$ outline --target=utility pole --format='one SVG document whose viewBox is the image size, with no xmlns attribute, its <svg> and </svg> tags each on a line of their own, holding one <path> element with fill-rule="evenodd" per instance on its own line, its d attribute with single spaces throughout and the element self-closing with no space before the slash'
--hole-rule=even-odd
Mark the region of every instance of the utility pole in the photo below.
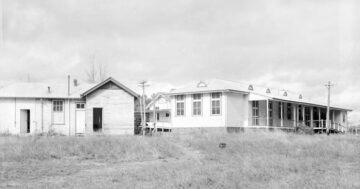
<svg viewBox="0 0 360 189">
<path fill-rule="evenodd" d="M 327 81 L 329 82 L 325 85 L 327 87 L 328 91 L 327 107 L 326 122 L 326 131 L 329 136 L 330 132 L 330 124 L 331 126 L 330 121 L 330 99 L 331 91 L 331 87 L 335 85 L 331 84 L 331 81 Z"/>
<path fill-rule="evenodd" d="M 142 116 L 142 131 L 144 137 L 145 135 L 146 119 L 146 111 L 145 96 L 145 87 L 147 87 L 150 85 L 146 84 L 148 82 L 144 80 L 144 81 L 139 82 L 139 85 L 138 86 L 142 87 L 143 94 L 142 95 L 142 107 L 141 107 L 143 115 Z"/>
</svg>

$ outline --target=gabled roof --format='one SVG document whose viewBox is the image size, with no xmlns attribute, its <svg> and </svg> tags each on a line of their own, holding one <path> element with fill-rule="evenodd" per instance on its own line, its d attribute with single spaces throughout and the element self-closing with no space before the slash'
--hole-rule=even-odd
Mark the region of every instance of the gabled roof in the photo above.
<svg viewBox="0 0 360 189">
<path fill-rule="evenodd" d="M 117 87 L 121 88 L 125 91 L 132 95 L 133 96 L 138 98 L 139 96 L 139 95 L 127 87 L 111 77 L 109 77 L 109 78 L 98 84 L 89 89 L 80 95 L 82 96 L 86 96 L 90 94 L 101 87 L 110 82 L 114 83 Z"/>
<path fill-rule="evenodd" d="M 237 92 L 244 93 L 252 95 L 259 95 L 267 99 L 279 101 L 285 101 L 302 104 L 312 105 L 317 106 L 326 107 L 326 103 L 316 102 L 306 98 L 302 95 L 298 93 L 294 93 L 289 91 L 276 89 L 270 89 L 270 88 L 251 85 L 238 82 L 224 80 L 218 79 L 211 79 L 211 80 L 194 83 L 179 89 L 173 90 L 168 95 L 173 95 L 190 94 L 199 93 L 222 92 Z M 331 108 L 343 110 L 352 111 L 350 109 L 337 107 L 331 107 Z"/>
<path fill-rule="evenodd" d="M 157 94 L 146 107 L 146 109 L 148 109 L 155 103 L 159 100 L 159 98 L 163 97 L 167 100 L 169 100 L 168 95 L 167 95 L 164 93 L 161 92 Z"/>
<path fill-rule="evenodd" d="M 72 84 L 70 87 L 70 95 L 68 95 L 68 87 L 67 83 L 62 84 L 58 83 L 55 84 L 51 83 L 32 83 L 24 82 L 14 83 L 7 85 L 3 86 L 0 90 L 0 98 L 34 98 L 67 99 L 79 99 L 95 90 L 100 87 L 111 81 L 116 85 L 124 90 L 130 94 L 137 97 L 138 95 L 134 92 L 128 88 L 118 82 L 112 78 L 108 78 L 108 79 L 98 84 L 92 84 L 84 83 L 79 85 L 75 87 Z M 50 87 L 50 92 L 48 91 Z"/>
</svg>

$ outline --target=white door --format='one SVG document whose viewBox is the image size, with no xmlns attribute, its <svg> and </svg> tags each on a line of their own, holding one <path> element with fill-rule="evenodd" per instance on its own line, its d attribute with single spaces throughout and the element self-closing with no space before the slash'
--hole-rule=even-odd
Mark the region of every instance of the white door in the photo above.
<svg viewBox="0 0 360 189">
<path fill-rule="evenodd" d="M 77 110 L 76 113 L 76 133 L 80 133 L 81 134 L 85 133 L 85 111 L 83 110 Z"/>
</svg>

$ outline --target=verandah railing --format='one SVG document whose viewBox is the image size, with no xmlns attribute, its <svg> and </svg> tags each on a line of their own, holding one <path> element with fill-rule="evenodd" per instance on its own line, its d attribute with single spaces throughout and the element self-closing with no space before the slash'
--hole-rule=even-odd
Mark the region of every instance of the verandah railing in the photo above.
<svg viewBox="0 0 360 189">
<path fill-rule="evenodd" d="M 291 127 L 304 125 L 303 126 L 311 127 L 311 121 L 309 120 L 304 121 L 302 120 L 298 121 L 292 120 L 283 120 L 283 121 L 276 119 L 277 120 L 271 119 L 267 120 L 266 118 L 250 118 L 248 124 L 250 126 L 255 126 L 253 127 L 259 126 L 278 127 L 287 127 L 287 128 Z M 335 130 L 341 132 L 345 132 L 347 128 L 343 125 L 339 123 L 332 121 L 331 120 L 330 127 L 331 130 Z M 312 121 L 312 125 L 314 129 L 326 129 L 326 120 L 314 120 Z"/>
</svg>

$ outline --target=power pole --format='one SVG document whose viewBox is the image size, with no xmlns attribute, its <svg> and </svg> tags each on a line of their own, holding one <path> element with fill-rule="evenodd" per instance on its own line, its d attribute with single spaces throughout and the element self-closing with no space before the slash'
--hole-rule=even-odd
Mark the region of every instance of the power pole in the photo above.
<svg viewBox="0 0 360 189">
<path fill-rule="evenodd" d="M 141 107 L 143 115 L 142 113 L 142 130 L 143 136 L 145 135 L 146 119 L 146 111 L 145 96 L 145 87 L 146 87 L 150 86 L 146 84 L 148 82 L 144 80 L 144 81 L 139 82 L 139 85 L 138 86 L 142 87 L 143 94 L 142 95 L 142 107 Z"/>
<path fill-rule="evenodd" d="M 330 119 L 330 99 L 331 91 L 331 87 L 335 85 L 331 84 L 331 81 L 327 81 L 329 82 L 325 85 L 327 87 L 328 91 L 327 107 L 326 122 L 326 131 L 329 136 L 330 132 L 330 124 L 331 126 Z"/>
</svg>

